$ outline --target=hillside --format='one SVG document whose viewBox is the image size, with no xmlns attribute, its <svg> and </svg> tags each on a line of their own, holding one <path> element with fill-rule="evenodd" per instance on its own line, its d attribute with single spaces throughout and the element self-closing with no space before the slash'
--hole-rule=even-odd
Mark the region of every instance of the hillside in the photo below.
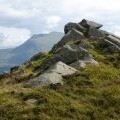
<svg viewBox="0 0 120 120">
<path fill-rule="evenodd" d="M 57 32 L 52 32 L 48 34 L 42 34 L 34 35 L 28 40 L 23 44 L 17 47 L 17 48 L 5 50 L 0 50 L 0 72 L 8 71 L 10 68 L 23 63 L 35 54 L 41 51 L 41 52 L 44 51 L 49 51 L 55 43 L 59 41 L 63 35 L 63 33 Z"/>
<path fill-rule="evenodd" d="M 5 120 L 119 120 L 120 118 L 120 59 L 120 39 L 119 37 L 107 32 L 100 29 L 102 25 L 95 22 L 90 21 L 85 19 L 78 23 L 70 23 L 66 24 L 65 29 L 65 34 L 61 40 L 56 44 L 53 47 L 49 52 L 41 52 L 35 55 L 29 60 L 23 64 L 17 67 L 12 68 L 10 72 L 0 76 L 0 119 Z"/>
</svg>

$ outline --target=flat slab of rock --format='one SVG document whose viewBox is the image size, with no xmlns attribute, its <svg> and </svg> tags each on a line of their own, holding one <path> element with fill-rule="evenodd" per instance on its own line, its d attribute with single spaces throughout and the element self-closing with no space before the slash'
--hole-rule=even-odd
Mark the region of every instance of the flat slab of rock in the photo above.
<svg viewBox="0 0 120 120">
<path fill-rule="evenodd" d="M 26 85 L 29 86 L 37 87 L 38 85 L 38 87 L 41 86 L 45 86 L 53 84 L 59 84 L 57 83 L 63 84 L 63 80 L 62 82 L 63 76 L 71 75 L 77 72 L 78 71 L 74 68 L 65 64 L 62 62 L 57 62 L 57 63 L 49 68 L 49 69 L 39 76 L 33 79 L 32 78 L 29 82 L 28 81 Z"/>
<path fill-rule="evenodd" d="M 80 26 L 81 24 L 82 26 L 87 28 L 92 27 L 94 27 L 98 29 L 102 27 L 103 25 L 95 22 L 84 19 L 80 22 Z"/>
<path fill-rule="evenodd" d="M 120 47 L 120 39 L 117 39 L 119 38 L 111 35 L 110 35 L 106 37 L 106 39 Z"/>
</svg>

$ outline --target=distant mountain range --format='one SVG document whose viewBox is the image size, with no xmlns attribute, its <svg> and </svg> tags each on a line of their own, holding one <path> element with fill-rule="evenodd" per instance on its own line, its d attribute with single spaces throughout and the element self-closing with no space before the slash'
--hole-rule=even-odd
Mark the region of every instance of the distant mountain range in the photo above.
<svg viewBox="0 0 120 120">
<path fill-rule="evenodd" d="M 8 71 L 11 67 L 18 65 L 25 62 L 27 60 L 35 54 L 41 51 L 41 52 L 44 51 L 49 51 L 51 49 L 53 45 L 59 41 L 63 35 L 63 33 L 57 32 L 52 32 L 48 34 L 36 34 L 34 35 L 23 44 L 18 47 L 17 47 L 13 49 L 8 49 L 0 50 L 0 72 Z"/>
</svg>

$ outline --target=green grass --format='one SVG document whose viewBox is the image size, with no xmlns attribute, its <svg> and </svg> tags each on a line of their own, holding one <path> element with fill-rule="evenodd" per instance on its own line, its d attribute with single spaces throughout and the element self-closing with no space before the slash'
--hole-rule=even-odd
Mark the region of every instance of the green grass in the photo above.
<svg viewBox="0 0 120 120">
<path fill-rule="evenodd" d="M 119 120 L 120 118 L 120 86 L 119 88 L 120 82 L 120 73 L 119 69 L 103 64 L 101 64 L 97 67 L 90 65 L 88 65 L 85 70 L 80 70 L 80 73 L 78 73 L 72 76 L 68 76 L 64 78 L 64 85 L 56 89 L 55 88 L 51 86 L 40 88 L 22 88 L 22 84 L 0 86 L 0 115 L 2 120 L 28 120 L 26 119 L 33 120 L 44 120 L 42 119 L 49 120 L 77 120 L 75 119 L 82 120 Z M 29 103 L 28 100 L 30 99 L 35 99 L 38 101 L 35 103 Z"/>
<path fill-rule="evenodd" d="M 2 81 L 0 85 L 0 120 L 120 120 L 120 69 L 119 71 L 120 65 L 120 54 L 118 53 L 107 54 L 102 52 L 100 48 L 89 49 L 89 51 L 99 62 L 98 66 L 91 65 L 87 65 L 85 69 L 80 69 L 79 73 L 75 74 L 71 76 L 65 76 L 63 82 L 64 82 L 63 86 L 50 86 L 38 88 L 24 88 L 24 82 L 13 84 L 9 78 L 6 83 L 6 81 Z M 34 61 L 32 61 L 32 66 L 22 66 L 25 71 L 28 75 L 32 73 L 35 67 L 40 66 L 42 62 L 52 56 L 51 54 L 46 54 L 45 56 L 41 57 Z M 36 100 L 35 103 L 29 101 L 31 100 Z M 89 44 L 95 44 L 94 42 Z"/>
</svg>

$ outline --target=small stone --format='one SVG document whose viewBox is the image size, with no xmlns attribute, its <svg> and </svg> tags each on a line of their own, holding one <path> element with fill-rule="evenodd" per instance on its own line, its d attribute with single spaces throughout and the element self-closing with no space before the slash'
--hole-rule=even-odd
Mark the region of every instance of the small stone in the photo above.
<svg viewBox="0 0 120 120">
<path fill-rule="evenodd" d="M 35 99 L 29 99 L 25 102 L 32 104 L 36 103 L 38 101 Z"/>
</svg>

